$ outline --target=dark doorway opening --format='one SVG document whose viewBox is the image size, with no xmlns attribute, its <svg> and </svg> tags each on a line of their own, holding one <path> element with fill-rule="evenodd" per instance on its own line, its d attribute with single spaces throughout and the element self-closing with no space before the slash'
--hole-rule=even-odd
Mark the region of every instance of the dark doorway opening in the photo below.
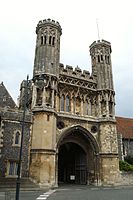
<svg viewBox="0 0 133 200">
<path fill-rule="evenodd" d="M 59 184 L 61 183 L 78 184 L 86 184 L 87 182 L 87 160 L 85 151 L 77 144 L 76 143 L 68 142 L 69 143 L 62 144 L 59 149 L 58 160 L 58 180 Z"/>
</svg>

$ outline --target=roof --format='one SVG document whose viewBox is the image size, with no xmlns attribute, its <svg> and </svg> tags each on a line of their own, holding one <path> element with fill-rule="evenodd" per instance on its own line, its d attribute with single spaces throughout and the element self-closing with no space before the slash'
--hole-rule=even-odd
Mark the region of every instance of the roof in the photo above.
<svg viewBox="0 0 133 200">
<path fill-rule="evenodd" d="M 116 117 L 117 127 L 117 132 L 120 134 L 122 134 L 122 138 L 128 138 L 126 139 L 130 138 L 131 139 L 132 138 L 133 140 L 133 118 L 128 118 L 120 117 Z"/>
<path fill-rule="evenodd" d="M 3 83 L 4 82 L 0 83 L 0 106 L 1 108 L 8 107 L 12 109 L 16 108 L 17 107 L 14 101 L 7 90 Z"/>
</svg>

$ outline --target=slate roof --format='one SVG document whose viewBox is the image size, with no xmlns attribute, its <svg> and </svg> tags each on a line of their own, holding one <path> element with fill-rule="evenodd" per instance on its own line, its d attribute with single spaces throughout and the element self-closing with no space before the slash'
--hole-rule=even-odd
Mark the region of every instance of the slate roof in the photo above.
<svg viewBox="0 0 133 200">
<path fill-rule="evenodd" d="M 129 139 L 127 138 L 132 139 L 133 139 L 133 118 L 128 118 L 120 117 L 116 117 L 117 127 L 117 132 L 120 134 L 122 134 L 122 137 L 126 139 Z"/>
<path fill-rule="evenodd" d="M 0 107 L 2 108 L 7 107 L 13 109 L 17 107 L 14 101 L 7 90 L 3 83 L 4 82 L 0 83 Z"/>
</svg>

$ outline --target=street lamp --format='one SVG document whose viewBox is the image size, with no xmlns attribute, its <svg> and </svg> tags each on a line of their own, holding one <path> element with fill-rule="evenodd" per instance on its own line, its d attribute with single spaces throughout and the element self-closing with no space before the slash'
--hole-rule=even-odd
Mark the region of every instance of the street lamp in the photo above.
<svg viewBox="0 0 133 200">
<path fill-rule="evenodd" d="M 18 166 L 17 173 L 16 189 L 16 198 L 14 199 L 19 200 L 20 183 L 20 177 L 21 167 L 22 155 L 23 139 L 24 132 L 25 120 L 26 106 L 27 102 L 28 90 L 28 78 L 29 78 L 27 74 L 26 86 L 25 91 L 24 101 L 23 114 L 22 122 L 21 135 L 21 142 L 19 156 Z"/>
</svg>

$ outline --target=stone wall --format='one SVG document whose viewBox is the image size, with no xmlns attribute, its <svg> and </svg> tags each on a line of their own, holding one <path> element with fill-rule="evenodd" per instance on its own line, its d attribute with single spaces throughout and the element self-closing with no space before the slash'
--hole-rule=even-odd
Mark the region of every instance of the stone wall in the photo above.
<svg viewBox="0 0 133 200">
<path fill-rule="evenodd" d="M 120 172 L 120 183 L 118 184 L 123 185 L 133 185 L 133 172 Z"/>
</svg>

